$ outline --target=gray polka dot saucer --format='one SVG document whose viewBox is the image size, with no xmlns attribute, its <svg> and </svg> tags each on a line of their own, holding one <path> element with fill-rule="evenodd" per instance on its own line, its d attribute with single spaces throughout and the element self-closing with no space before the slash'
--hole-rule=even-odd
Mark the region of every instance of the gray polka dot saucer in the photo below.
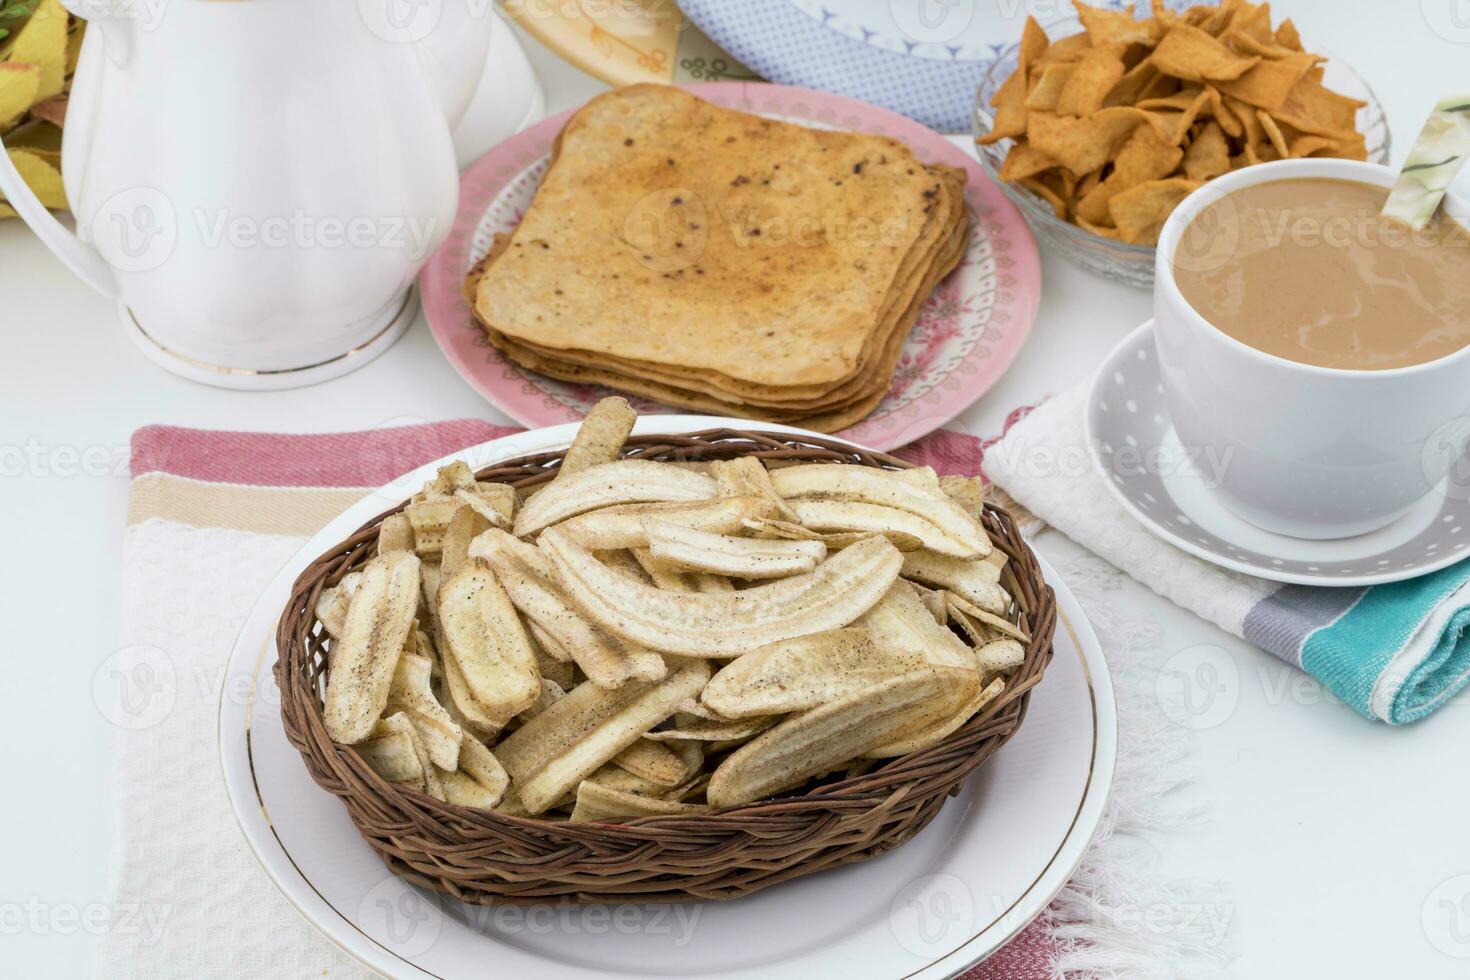
<svg viewBox="0 0 1470 980">
<path fill-rule="evenodd" d="M 1452 483 L 1425 498 L 1389 526 L 1367 534 L 1337 540 L 1307 540 L 1277 534 L 1255 526 L 1227 509 L 1214 492 L 1222 462 L 1208 450 L 1186 451 L 1174 433 L 1164 395 L 1151 319 L 1125 338 L 1102 365 L 1089 396 L 1085 412 L 1089 448 L 1106 484 L 1123 507 L 1153 533 L 1183 550 L 1209 562 L 1245 574 L 1279 582 L 1346 587 L 1397 581 L 1420 576 L 1470 556 L 1470 488 Z"/>
</svg>

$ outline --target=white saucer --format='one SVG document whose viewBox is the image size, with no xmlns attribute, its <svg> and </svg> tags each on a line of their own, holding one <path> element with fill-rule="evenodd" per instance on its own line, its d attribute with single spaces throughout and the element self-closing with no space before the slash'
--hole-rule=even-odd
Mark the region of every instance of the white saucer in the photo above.
<svg viewBox="0 0 1470 980">
<path fill-rule="evenodd" d="M 1213 491 L 1219 459 L 1206 453 L 1185 453 L 1169 419 L 1156 353 L 1152 319 L 1128 335 L 1102 364 L 1088 398 L 1085 416 L 1089 449 L 1112 494 L 1146 528 L 1186 552 L 1223 567 L 1267 580 L 1310 585 L 1354 587 L 1411 579 L 1464 559 L 1470 546 L 1470 493 L 1450 484 L 1427 496 L 1391 525 L 1369 534 L 1334 540 L 1306 540 L 1265 531 L 1231 512 Z"/>
<path fill-rule="evenodd" d="M 736 901 L 668 905 L 499 907 L 469 907 L 409 886 L 391 874 L 358 834 L 340 801 L 314 783 L 283 730 L 273 676 L 275 625 L 296 576 L 309 561 L 433 474 L 436 462 L 369 496 L 326 526 L 277 575 L 248 619 L 229 660 L 219 707 L 219 748 L 228 795 L 248 844 L 283 895 L 332 942 L 370 968 L 388 977 L 509 976 L 528 980 L 699 975 L 707 980 L 780 976 L 941 978 L 959 973 L 1003 944 L 1044 909 L 1076 868 L 1098 827 L 1118 753 L 1116 709 L 1106 661 L 1079 605 L 1050 565 L 1041 565 L 1057 596 L 1059 616 L 1053 661 L 1033 694 L 1023 726 L 916 838 L 880 858 L 783 884 Z M 569 444 L 575 424 L 513 435 L 455 455 L 476 467 Z M 637 432 L 689 432 L 733 423 L 718 418 L 663 416 L 639 420 Z"/>
</svg>

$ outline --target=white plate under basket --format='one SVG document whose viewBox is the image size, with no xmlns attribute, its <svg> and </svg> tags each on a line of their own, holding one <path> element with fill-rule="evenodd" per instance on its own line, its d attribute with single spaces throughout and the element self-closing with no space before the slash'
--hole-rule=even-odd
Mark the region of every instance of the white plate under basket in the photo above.
<svg viewBox="0 0 1470 980">
<path fill-rule="evenodd" d="M 231 655 L 220 700 L 219 744 L 227 791 L 247 841 L 280 891 L 328 939 L 372 969 L 387 976 L 560 978 L 664 975 L 717 977 L 822 976 L 943 977 L 961 970 L 996 949 L 1042 911 L 1075 869 L 1096 830 L 1113 776 L 1117 746 L 1115 703 L 1106 662 L 1077 601 L 1044 560 L 1043 571 L 1057 593 L 1060 613 L 1054 660 L 1032 698 L 1022 729 L 911 842 L 877 859 L 790 882 L 735 901 L 669 905 L 469 907 L 412 887 L 393 876 L 360 837 L 340 802 L 312 782 L 299 755 L 284 736 L 273 677 L 275 624 L 296 577 L 311 560 L 426 480 L 446 459 L 424 467 L 363 500 L 328 525 L 277 575 L 250 616 Z M 500 439 L 454 455 L 475 467 L 568 445 L 577 426 L 563 425 Z M 745 423 L 706 416 L 641 418 L 637 433 L 678 433 Z M 768 431 L 802 431 L 768 424 Z"/>
</svg>

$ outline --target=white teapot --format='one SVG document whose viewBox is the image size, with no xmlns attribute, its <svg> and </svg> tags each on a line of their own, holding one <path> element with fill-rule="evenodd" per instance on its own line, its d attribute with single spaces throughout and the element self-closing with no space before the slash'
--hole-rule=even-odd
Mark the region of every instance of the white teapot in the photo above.
<svg viewBox="0 0 1470 980">
<path fill-rule="evenodd" d="M 69 267 L 95 288 L 118 299 L 124 322 L 152 359 L 197 381 L 240 388 L 290 387 L 347 372 L 390 345 L 417 312 L 411 290 L 416 273 L 450 229 L 457 205 L 458 173 L 452 130 L 477 90 L 496 23 L 488 0 L 62 0 L 71 12 L 90 21 L 67 110 L 62 167 L 77 230 L 74 235 L 39 204 L 0 150 L 0 187 L 23 218 Z"/>
</svg>

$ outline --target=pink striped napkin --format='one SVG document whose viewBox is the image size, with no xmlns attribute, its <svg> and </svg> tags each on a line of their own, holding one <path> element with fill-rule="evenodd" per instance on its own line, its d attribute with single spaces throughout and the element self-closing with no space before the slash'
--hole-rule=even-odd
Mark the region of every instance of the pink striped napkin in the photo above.
<svg viewBox="0 0 1470 980">
<path fill-rule="evenodd" d="M 134 434 L 127 536 L 124 545 L 122 644 L 146 643 L 168 634 L 175 658 L 192 657 L 188 670 L 222 671 L 240 621 L 281 563 L 315 531 L 367 492 L 426 462 L 515 431 L 472 419 L 437 424 L 328 435 L 263 434 L 148 427 Z M 197 746 L 214 743 L 213 711 L 180 709 L 150 729 L 118 732 L 115 744 L 116 868 L 112 899 L 120 903 L 170 895 L 169 913 L 158 936 L 112 934 L 105 942 L 100 972 L 109 976 L 185 975 L 202 976 L 361 974 L 361 969 L 314 932 L 285 904 L 250 858 L 233 822 L 212 758 L 202 765 Z M 965 976 L 975 980 L 1051 978 L 1065 946 L 1045 915 Z M 909 447 L 900 454 L 945 473 L 979 473 L 983 444 L 969 436 L 941 431 Z M 226 554 L 231 589 L 214 589 L 204 580 L 217 569 Z M 192 800 L 187 821 L 176 819 L 179 799 Z M 170 847 L 157 847 L 159 827 L 168 827 Z M 202 584 L 185 592 L 178 583 L 196 580 Z"/>
</svg>

